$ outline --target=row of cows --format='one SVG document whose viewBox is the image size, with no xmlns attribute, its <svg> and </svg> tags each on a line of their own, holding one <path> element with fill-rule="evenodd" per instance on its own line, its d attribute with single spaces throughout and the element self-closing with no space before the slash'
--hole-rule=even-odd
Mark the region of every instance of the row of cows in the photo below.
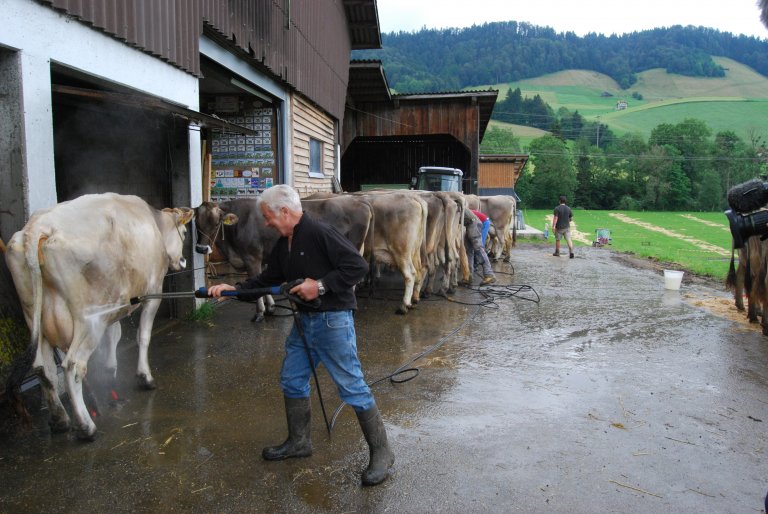
<svg viewBox="0 0 768 514">
<path fill-rule="evenodd" d="M 24 228 L 12 236 L 5 250 L 5 259 L 12 276 L 35 347 L 33 368 L 37 371 L 50 412 L 50 427 L 56 431 L 69 430 L 71 421 L 59 398 L 54 348 L 67 352 L 62 366 L 78 437 L 92 441 L 97 430 L 83 400 L 83 384 L 90 356 L 99 344 L 109 345 L 107 368 L 116 376 L 116 347 L 121 335 L 120 320 L 139 308 L 130 299 L 161 293 L 167 270 L 182 270 L 186 264 L 183 252 L 188 223 L 197 216 L 199 243 L 217 246 L 234 267 L 251 275 L 260 272 L 263 260 L 278 236 L 266 226 L 254 200 L 238 200 L 217 204 L 205 202 L 196 209 L 183 208 L 155 209 L 138 197 L 110 193 L 84 196 L 34 213 Z M 379 191 L 365 194 L 315 195 L 302 200 L 304 210 L 332 224 L 350 239 L 374 266 L 383 265 L 397 269 L 404 276 L 405 290 L 399 312 L 406 313 L 418 300 L 424 283 L 426 292 L 449 292 L 457 285 L 459 271 L 465 280 L 470 277 L 463 244 L 462 219 L 465 208 L 477 208 L 488 213 L 502 237 L 497 256 L 512 245 L 509 233 L 515 207 L 512 197 L 477 198 L 456 193 Z M 140 387 L 155 388 L 147 357 L 153 322 L 160 299 L 144 300 L 138 335 L 139 352 L 137 374 Z M 6 387 L 11 398 L 20 401 L 17 382 Z"/>
<path fill-rule="evenodd" d="M 510 232 L 516 207 L 514 199 L 508 196 L 479 197 L 452 192 L 378 190 L 351 194 L 316 193 L 301 200 L 304 211 L 333 225 L 354 244 L 373 267 L 382 266 L 396 270 L 402 275 L 404 282 L 403 298 L 397 312 L 405 315 L 422 295 L 452 293 L 460 280 L 469 280 L 470 276 L 464 246 L 463 219 L 466 209 L 478 209 L 489 215 L 496 229 L 494 233 L 503 235 L 495 248 L 495 257 L 508 256 L 513 241 Z M 205 202 L 197 210 L 198 241 L 206 246 L 217 248 L 234 268 L 251 276 L 259 274 L 263 260 L 274 244 L 277 234 L 265 224 L 255 200 L 242 199 L 219 203 Z M 260 304 L 258 318 L 271 308 L 271 300 L 267 299 L 267 305 Z"/>
</svg>

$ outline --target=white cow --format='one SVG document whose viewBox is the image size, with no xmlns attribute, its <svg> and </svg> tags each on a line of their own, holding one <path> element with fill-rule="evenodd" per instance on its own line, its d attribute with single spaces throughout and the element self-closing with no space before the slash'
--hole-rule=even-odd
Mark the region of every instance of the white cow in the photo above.
<svg viewBox="0 0 768 514">
<path fill-rule="evenodd" d="M 162 292 L 163 279 L 168 269 L 179 270 L 187 264 L 182 255 L 187 223 L 194 217 L 194 211 L 184 208 L 157 210 L 138 197 L 108 194 L 86 195 L 34 213 L 24 228 L 15 234 L 8 244 L 6 260 L 14 281 L 31 334 L 32 342 L 37 348 L 33 366 L 40 376 L 42 386 L 51 414 L 50 425 L 54 431 L 69 430 L 69 418 L 59 398 L 53 348 L 57 347 L 67 353 L 63 363 L 65 382 L 80 439 L 93 439 L 96 429 L 83 400 L 82 381 L 86 374 L 89 357 L 103 339 L 111 343 L 107 366 L 116 370 L 115 348 L 121 334 L 119 321 L 140 306 L 130 304 L 130 298 Z M 142 386 L 149 389 L 155 387 L 148 363 L 147 354 L 153 321 L 161 300 L 144 301 L 139 330 L 139 357 L 137 375 Z"/>
</svg>

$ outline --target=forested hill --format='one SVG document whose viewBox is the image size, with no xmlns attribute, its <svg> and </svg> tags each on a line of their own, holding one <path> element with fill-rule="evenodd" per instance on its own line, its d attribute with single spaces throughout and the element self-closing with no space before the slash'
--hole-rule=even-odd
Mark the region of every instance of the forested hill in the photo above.
<svg viewBox="0 0 768 514">
<path fill-rule="evenodd" d="M 550 28 L 512 21 L 488 23 L 461 29 L 423 29 L 417 32 L 384 33 L 382 50 L 353 51 L 353 59 L 382 59 L 389 86 L 399 93 L 453 91 L 472 86 L 506 83 L 569 69 L 593 70 L 611 76 L 626 90 L 636 81 L 636 73 L 655 68 L 662 68 L 672 73 L 701 77 L 723 76 L 724 70 L 711 59 L 711 55 L 728 57 L 751 67 L 761 74 L 768 76 L 768 41 L 702 27 L 678 26 L 610 36 L 591 34 L 581 37 L 571 32 L 559 33 Z"/>
</svg>

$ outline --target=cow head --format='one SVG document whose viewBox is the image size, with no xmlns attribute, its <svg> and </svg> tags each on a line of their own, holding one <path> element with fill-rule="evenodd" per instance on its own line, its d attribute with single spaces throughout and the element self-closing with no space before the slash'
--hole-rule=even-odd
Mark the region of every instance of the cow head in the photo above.
<svg viewBox="0 0 768 514">
<path fill-rule="evenodd" d="M 195 210 L 186 207 L 164 208 L 163 213 L 170 218 L 170 228 L 166 226 L 161 228 L 166 251 L 169 259 L 169 267 L 176 272 L 186 267 L 186 260 L 183 256 L 183 245 L 187 231 L 186 224 L 191 222 L 195 215 Z"/>
<path fill-rule="evenodd" d="M 216 202 L 203 202 L 196 210 L 196 221 L 198 242 L 195 247 L 196 252 L 202 254 L 209 254 L 213 251 L 212 247 L 215 246 L 217 240 L 222 237 L 222 226 L 235 224 L 239 220 L 236 214 L 223 210 Z"/>
</svg>

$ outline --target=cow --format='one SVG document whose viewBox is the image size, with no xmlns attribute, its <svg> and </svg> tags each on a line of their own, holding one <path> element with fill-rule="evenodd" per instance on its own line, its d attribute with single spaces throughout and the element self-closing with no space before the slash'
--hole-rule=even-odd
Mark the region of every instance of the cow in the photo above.
<svg viewBox="0 0 768 514">
<path fill-rule="evenodd" d="M 444 200 L 446 204 L 446 232 L 447 254 L 447 268 L 449 276 L 449 284 L 448 293 L 451 294 L 457 289 L 459 280 L 458 277 L 460 271 L 464 281 L 469 281 L 471 273 L 469 269 L 467 256 L 465 251 L 464 236 L 463 214 L 467 206 L 467 200 L 464 194 L 457 192 L 441 192 L 437 194 L 454 202 L 451 206 L 447 200 Z"/>
<path fill-rule="evenodd" d="M 121 334 L 120 321 L 143 304 L 139 329 L 137 377 L 141 386 L 150 389 L 155 387 L 147 356 L 153 322 L 161 299 L 146 300 L 141 304 L 132 304 L 131 298 L 162 293 L 164 275 L 170 270 L 181 270 L 187 264 L 182 254 L 187 224 L 195 214 L 188 208 L 156 210 L 139 197 L 107 193 L 87 195 L 35 212 L 24 227 L 12 236 L 7 248 L 6 258 L 36 350 L 33 366 L 38 374 L 50 412 L 50 426 L 56 432 L 70 429 L 70 420 L 59 398 L 54 351 L 55 346 L 66 353 L 62 366 L 79 439 L 93 440 L 96 429 L 83 400 L 83 384 L 89 358 L 101 341 L 110 343 L 107 367 L 116 374 L 115 349 Z"/>
<path fill-rule="evenodd" d="M 503 256 L 505 261 L 509 261 L 511 253 L 511 248 L 516 240 L 516 230 L 514 222 L 516 207 L 515 199 L 511 196 L 505 195 L 485 196 L 467 195 L 468 208 L 478 210 L 488 215 L 492 222 L 498 239 L 499 245 L 494 244 L 492 253 L 495 260 L 497 260 Z"/>
<path fill-rule="evenodd" d="M 374 216 L 372 208 L 369 203 L 355 196 L 329 193 L 329 194 L 312 195 L 301 200 L 302 209 L 317 219 L 323 220 L 333 226 L 343 235 L 364 255 L 366 247 L 372 246 Z"/>
<path fill-rule="evenodd" d="M 267 226 L 257 200 L 253 199 L 242 199 L 220 202 L 204 202 L 195 209 L 198 240 L 197 251 L 207 253 L 214 247 L 221 252 L 235 270 L 246 273 L 250 278 L 262 272 L 262 264 L 279 238 L 279 234 L 274 228 Z M 271 314 L 274 310 L 274 299 L 268 295 L 258 299 L 257 310 L 251 321 L 263 321 L 265 312 Z"/>
<path fill-rule="evenodd" d="M 385 193 L 371 192 L 360 192 L 352 194 L 366 200 L 373 209 L 374 220 L 373 227 L 373 246 L 365 250 L 365 256 L 374 263 L 397 269 L 403 277 L 405 287 L 402 301 L 396 312 L 404 315 L 420 300 L 420 291 L 425 272 L 422 267 L 422 246 L 425 240 L 428 212 L 428 207 L 425 201 L 408 191 L 394 191 Z"/>
<path fill-rule="evenodd" d="M 747 239 L 745 246 L 737 250 L 733 248 L 726 283 L 726 288 L 734 291 L 734 302 L 737 309 L 745 312 L 744 295 L 748 296 L 747 316 L 750 322 L 757 322 L 757 309 L 758 305 L 757 288 L 753 287 L 755 276 L 754 270 L 760 269 L 760 245 L 759 238 L 754 236 Z M 738 268 L 735 267 L 735 254 L 738 250 Z"/>
</svg>

